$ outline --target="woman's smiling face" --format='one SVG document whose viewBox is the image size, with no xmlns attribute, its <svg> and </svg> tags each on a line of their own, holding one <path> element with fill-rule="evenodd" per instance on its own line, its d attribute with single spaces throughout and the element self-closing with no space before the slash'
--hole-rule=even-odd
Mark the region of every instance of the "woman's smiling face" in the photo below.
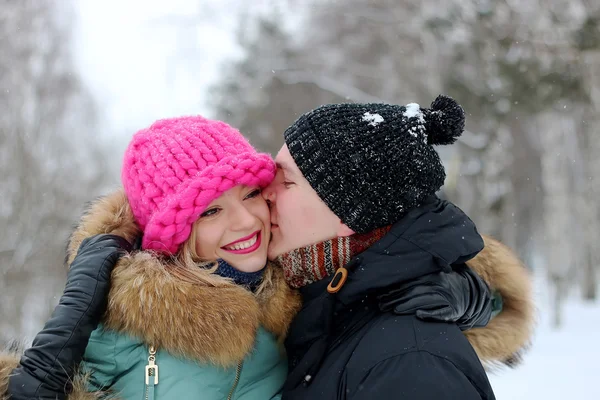
<svg viewBox="0 0 600 400">
<path fill-rule="evenodd" d="M 201 259 L 209 261 L 222 259 L 238 270 L 244 272 L 255 272 L 264 268 L 267 258 L 267 251 L 270 239 L 270 213 L 266 202 L 261 195 L 261 188 L 239 185 L 230 189 L 209 204 L 194 225 L 195 247 L 196 253 Z"/>
</svg>

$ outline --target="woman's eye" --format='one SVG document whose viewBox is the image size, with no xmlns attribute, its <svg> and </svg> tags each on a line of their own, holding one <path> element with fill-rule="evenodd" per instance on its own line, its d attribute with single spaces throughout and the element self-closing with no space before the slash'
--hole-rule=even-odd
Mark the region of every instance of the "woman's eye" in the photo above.
<svg viewBox="0 0 600 400">
<path fill-rule="evenodd" d="M 200 216 L 201 217 L 205 217 L 212 216 L 217 214 L 219 210 L 218 208 L 215 208 L 204 211 Z"/>
<path fill-rule="evenodd" d="M 254 190 L 248 194 L 245 198 L 246 199 L 254 198 L 260 195 L 261 194 L 261 190 L 260 189 L 256 189 Z"/>
<path fill-rule="evenodd" d="M 283 184 L 286 188 L 290 186 L 296 184 L 293 182 L 287 181 L 283 181 Z"/>
</svg>

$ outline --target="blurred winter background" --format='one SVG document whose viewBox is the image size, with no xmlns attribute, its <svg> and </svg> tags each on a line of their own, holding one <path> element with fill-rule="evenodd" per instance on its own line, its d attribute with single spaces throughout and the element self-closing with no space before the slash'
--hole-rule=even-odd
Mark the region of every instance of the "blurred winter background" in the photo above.
<svg viewBox="0 0 600 400">
<path fill-rule="evenodd" d="M 0 303 L 0 341 L 17 337 L 31 339 L 42 325 L 62 291 L 65 275 L 63 263 L 65 241 L 85 202 L 119 185 L 121 155 L 133 132 L 158 118 L 197 113 L 224 120 L 241 129 L 259 149 L 274 153 L 282 143 L 282 131 L 300 114 L 327 102 L 364 101 L 428 104 L 440 92 L 456 97 L 468 113 L 467 131 L 456 145 L 441 149 L 449 174 L 443 194 L 460 205 L 476 222 L 482 232 L 494 235 L 517 250 L 535 275 L 539 319 L 536 338 L 523 366 L 515 370 L 499 370 L 490 375 L 499 400 L 528 399 L 600 398 L 600 301 L 597 294 L 600 275 L 600 181 L 600 3 L 596 0 L 342 0 L 168 0 L 0 0 Z"/>
</svg>

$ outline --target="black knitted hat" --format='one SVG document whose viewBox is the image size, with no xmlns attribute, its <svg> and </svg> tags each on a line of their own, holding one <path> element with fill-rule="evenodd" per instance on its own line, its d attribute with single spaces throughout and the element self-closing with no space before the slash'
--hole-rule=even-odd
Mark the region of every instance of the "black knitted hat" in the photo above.
<svg viewBox="0 0 600 400">
<path fill-rule="evenodd" d="M 285 142 L 298 167 L 319 196 L 342 221 L 357 233 L 363 233 L 396 222 L 410 209 L 420 206 L 424 199 L 440 189 L 445 179 L 445 171 L 440 158 L 433 145 L 452 144 L 463 133 L 465 120 L 463 108 L 450 97 L 439 95 L 429 109 L 421 108 L 418 104 L 412 103 L 405 106 L 386 104 L 332 104 L 321 106 L 299 117 L 284 133 Z"/>
</svg>

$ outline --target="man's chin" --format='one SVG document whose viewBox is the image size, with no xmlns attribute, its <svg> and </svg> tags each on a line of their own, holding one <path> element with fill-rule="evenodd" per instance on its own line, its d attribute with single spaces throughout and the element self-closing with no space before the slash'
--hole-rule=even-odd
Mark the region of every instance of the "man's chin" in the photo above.
<svg viewBox="0 0 600 400">
<path fill-rule="evenodd" d="M 274 261 L 275 260 L 282 255 L 286 254 L 300 247 L 290 247 L 290 243 L 286 243 L 280 240 L 275 239 L 272 235 L 267 252 L 267 256 L 270 261 Z"/>
<path fill-rule="evenodd" d="M 276 252 L 274 252 L 268 251 L 267 256 L 268 260 L 273 261 L 275 261 L 280 254 Z"/>
<path fill-rule="evenodd" d="M 267 258 L 271 261 L 272 261 L 276 260 L 279 256 L 283 254 L 285 252 L 282 252 L 280 246 L 277 246 L 277 243 L 272 240 L 271 239 L 267 252 Z"/>
</svg>

